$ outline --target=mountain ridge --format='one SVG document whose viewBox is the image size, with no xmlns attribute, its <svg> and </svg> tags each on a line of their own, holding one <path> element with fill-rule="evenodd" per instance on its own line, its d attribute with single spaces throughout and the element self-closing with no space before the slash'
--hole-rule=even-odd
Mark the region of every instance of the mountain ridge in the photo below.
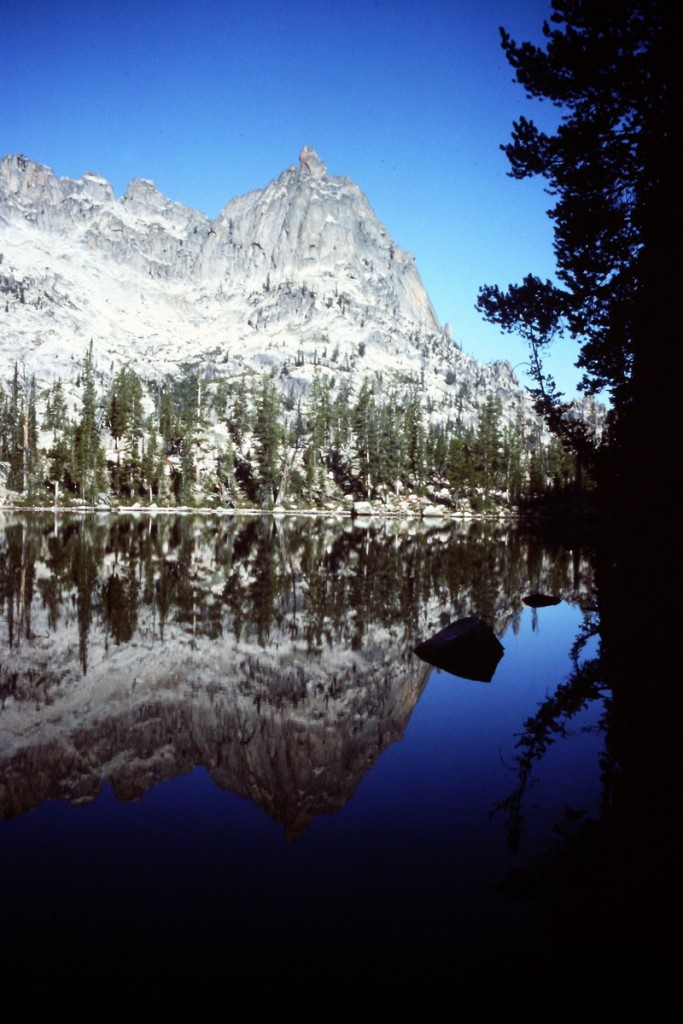
<svg viewBox="0 0 683 1024">
<path fill-rule="evenodd" d="M 153 483 L 139 470 L 146 450 L 165 444 L 165 473 L 180 474 L 180 458 L 195 450 L 184 473 L 206 478 L 223 496 L 226 460 L 240 470 L 253 501 L 281 494 L 291 467 L 298 471 L 300 495 L 351 490 L 363 497 L 385 490 L 422 489 L 427 475 L 434 477 L 436 493 L 481 471 L 473 463 L 464 475 L 455 465 L 471 459 L 473 436 L 484 414 L 495 431 L 506 430 L 518 482 L 528 470 L 531 448 L 550 445 L 550 434 L 507 361 L 482 365 L 454 344 L 448 327 L 439 323 L 412 256 L 395 242 L 359 187 L 346 177 L 331 177 L 314 148 L 304 146 L 298 161 L 265 186 L 230 199 L 215 219 L 165 197 L 149 179 L 133 178 L 119 199 L 107 179 L 88 171 L 79 179 L 57 178 L 49 168 L 18 155 L 0 160 L 0 372 L 6 382 L 3 453 L 15 491 L 52 458 L 44 480 L 60 477 L 65 485 L 97 493 L 105 474 L 92 440 L 97 430 L 114 491 L 120 485 L 122 457 L 127 460 L 130 495 L 163 492 L 156 469 Z M 61 424 L 59 445 L 50 435 L 35 440 L 36 457 L 27 455 L 29 407 L 43 426 L 65 402 L 73 429 Z M 92 411 L 90 454 L 75 449 L 83 445 L 83 382 L 86 365 L 100 406 Z M 280 417 L 280 440 L 265 441 L 270 416 Z M 599 422 L 594 405 L 588 401 L 575 414 Z M 164 394 L 175 410 L 162 427 Z M 490 477 L 501 458 L 491 456 L 484 471 Z M 503 443 L 490 437 L 479 441 L 493 451 Z M 229 471 L 232 493 L 244 496 Z M 130 387 L 141 391 L 132 408 Z"/>
<path fill-rule="evenodd" d="M 450 340 L 448 330 L 440 327 L 411 255 L 400 248 L 374 214 L 366 197 L 349 178 L 330 177 L 314 149 L 302 149 L 298 168 L 293 165 L 264 187 L 230 199 L 215 220 L 164 197 L 148 179 L 135 178 L 118 200 L 105 178 L 88 171 L 80 179 L 56 178 L 50 169 L 18 155 L 0 161 L 0 216 L 3 228 L 1 273 L 6 315 L 14 314 L 2 331 L 5 367 L 18 357 L 30 371 L 49 369 L 52 337 L 60 331 L 47 321 L 61 318 L 81 355 L 90 337 L 107 345 L 118 358 L 148 366 L 161 353 L 157 372 L 168 372 L 159 338 L 170 315 L 179 318 L 178 333 L 193 340 L 193 320 L 201 319 L 207 340 L 197 347 L 197 356 L 220 345 L 241 344 L 256 331 L 265 330 L 310 342 L 312 319 L 320 320 L 320 335 L 331 326 L 353 335 L 355 344 L 372 342 L 372 325 L 385 335 L 421 332 Z M 187 286 L 161 298 L 158 282 Z M 48 316 L 33 318 L 18 306 L 48 310 Z M 260 363 L 268 363 L 259 347 L 248 344 Z M 297 317 L 294 329 L 282 332 L 282 322 Z M 107 298 L 97 294 L 97 278 L 110 293 Z M 48 360 L 32 358 L 35 352 L 46 352 Z M 116 296 L 122 284 L 126 297 Z"/>
</svg>

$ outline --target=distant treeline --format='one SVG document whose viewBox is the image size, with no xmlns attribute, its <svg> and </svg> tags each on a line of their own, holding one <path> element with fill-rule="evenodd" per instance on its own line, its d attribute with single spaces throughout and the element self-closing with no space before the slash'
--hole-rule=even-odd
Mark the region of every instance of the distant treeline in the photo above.
<svg viewBox="0 0 683 1024">
<path fill-rule="evenodd" d="M 308 394 L 297 399 L 282 394 L 271 374 L 246 374 L 229 380 L 189 367 L 179 376 L 151 383 L 124 365 L 104 385 L 96 372 L 91 344 L 73 388 L 58 380 L 43 392 L 15 365 L 13 377 L 0 388 L 0 462 L 6 490 L 31 503 L 120 501 L 190 506 L 210 503 L 270 507 L 278 503 L 313 506 L 344 499 L 395 500 L 409 494 L 484 511 L 573 486 L 575 478 L 574 458 L 558 440 L 524 417 L 521 404 L 512 419 L 505 415 L 499 398 L 489 397 L 480 405 L 475 426 L 452 414 L 439 419 L 418 386 L 388 388 L 380 378 L 367 378 L 355 395 L 345 380 L 335 388 L 317 369 Z"/>
</svg>

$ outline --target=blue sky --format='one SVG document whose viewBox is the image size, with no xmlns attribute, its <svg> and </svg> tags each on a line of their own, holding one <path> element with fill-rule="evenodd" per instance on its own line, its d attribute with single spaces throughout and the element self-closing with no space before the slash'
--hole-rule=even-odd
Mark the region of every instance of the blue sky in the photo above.
<svg viewBox="0 0 683 1024">
<path fill-rule="evenodd" d="M 499 147 L 509 139 L 513 120 L 522 114 L 555 120 L 554 108 L 527 100 L 502 52 L 498 29 L 503 24 L 517 41 L 541 39 L 541 22 L 551 14 L 549 0 L 254 0 L 0 0 L 0 77 L 3 99 L 0 111 L 0 155 L 19 152 L 52 168 L 57 175 L 78 178 L 87 170 L 103 174 L 120 194 L 133 177 L 150 178 L 165 195 L 214 217 L 232 196 L 263 186 L 296 161 L 303 145 L 313 145 L 333 175 L 347 175 L 361 187 L 396 242 L 412 253 L 441 323 L 451 323 L 453 337 L 479 360 L 510 359 L 522 381 L 527 353 L 525 345 L 483 322 L 473 307 L 480 284 L 519 282 L 527 272 L 553 276 L 552 225 L 545 212 L 553 204 L 540 181 L 516 182 L 506 176 L 507 162 Z M 569 396 L 581 375 L 573 367 L 577 348 L 567 341 L 554 349 L 548 366 Z"/>
</svg>

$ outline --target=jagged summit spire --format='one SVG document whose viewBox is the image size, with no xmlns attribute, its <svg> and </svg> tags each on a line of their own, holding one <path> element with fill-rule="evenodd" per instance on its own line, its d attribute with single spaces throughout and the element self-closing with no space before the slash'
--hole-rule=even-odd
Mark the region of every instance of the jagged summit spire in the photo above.
<svg viewBox="0 0 683 1024">
<path fill-rule="evenodd" d="M 325 176 L 327 172 L 327 168 L 324 162 L 320 158 L 314 148 L 306 145 L 301 151 L 299 155 L 299 159 L 301 168 L 306 171 L 314 178 L 319 179 Z"/>
</svg>

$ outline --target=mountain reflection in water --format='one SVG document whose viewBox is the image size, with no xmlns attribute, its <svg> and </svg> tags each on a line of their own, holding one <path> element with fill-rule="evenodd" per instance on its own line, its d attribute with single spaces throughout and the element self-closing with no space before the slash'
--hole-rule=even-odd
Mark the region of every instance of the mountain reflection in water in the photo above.
<svg viewBox="0 0 683 1024">
<path fill-rule="evenodd" d="M 590 636 L 594 602 L 592 566 L 589 555 L 516 529 L 483 523 L 436 526 L 264 517 L 34 517 L 6 516 L 0 540 L 0 858 L 4 937 L 14 955 L 82 957 L 94 948 L 130 963 L 181 960 L 257 963 L 321 957 L 376 964 L 412 955 L 453 964 L 507 955 L 530 932 L 529 916 L 496 887 L 512 869 L 547 846 L 556 821 L 594 813 L 599 806 L 602 690 L 571 712 L 571 736 L 520 776 L 518 744 L 521 727 L 553 688 L 596 650 Z M 490 685 L 435 671 L 413 654 L 415 646 L 452 621 L 473 615 L 489 623 L 506 650 Z M 523 601 L 530 592 L 551 595 L 560 603 L 531 609 Z M 587 643 L 571 651 L 583 629 Z"/>
</svg>

